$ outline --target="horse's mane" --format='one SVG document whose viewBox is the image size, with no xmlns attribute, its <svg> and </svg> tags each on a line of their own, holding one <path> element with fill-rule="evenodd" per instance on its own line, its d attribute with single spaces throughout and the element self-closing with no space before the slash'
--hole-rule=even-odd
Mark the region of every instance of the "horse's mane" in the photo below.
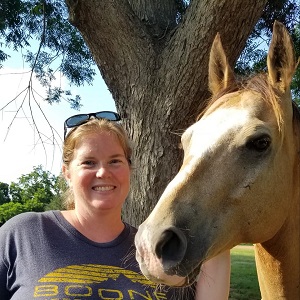
<svg viewBox="0 0 300 300">
<path fill-rule="evenodd" d="M 254 76 L 242 79 L 231 83 L 225 88 L 220 90 L 217 94 L 212 96 L 207 102 L 205 109 L 198 115 L 197 120 L 199 120 L 211 107 L 214 103 L 223 96 L 227 94 L 242 91 L 252 91 L 260 93 L 263 97 L 267 104 L 271 106 L 274 112 L 277 122 L 279 131 L 283 130 L 282 129 L 283 121 L 283 113 L 279 104 L 278 105 L 279 92 L 274 89 L 269 82 L 267 74 L 259 74 Z M 298 127 L 300 131 L 300 112 L 298 107 L 296 103 L 292 101 L 293 109 L 294 125 L 296 122 Z M 215 109 L 218 107 L 216 105 Z"/>
<path fill-rule="evenodd" d="M 300 110 L 298 105 L 293 101 L 293 119 L 294 129 L 296 137 L 296 141 L 298 149 L 298 158 L 300 162 Z M 300 165 L 299 166 L 300 168 Z"/>
</svg>

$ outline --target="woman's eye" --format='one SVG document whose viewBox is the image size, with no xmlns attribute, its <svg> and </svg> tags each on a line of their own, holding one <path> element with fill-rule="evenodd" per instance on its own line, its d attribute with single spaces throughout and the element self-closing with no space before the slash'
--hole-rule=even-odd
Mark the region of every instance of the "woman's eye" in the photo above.
<svg viewBox="0 0 300 300">
<path fill-rule="evenodd" d="M 90 160 L 86 160 L 88 161 L 83 161 L 82 165 L 83 164 L 84 165 L 88 165 L 88 166 L 96 164 L 92 161 Z"/>
<path fill-rule="evenodd" d="M 110 164 L 115 164 L 123 162 L 122 161 L 118 159 L 114 159 L 110 161 Z"/>
<path fill-rule="evenodd" d="M 262 152 L 268 149 L 271 143 L 271 139 L 270 136 L 264 135 L 266 136 L 259 137 L 251 140 L 247 142 L 246 147 L 250 150 L 259 151 L 257 152 Z"/>
</svg>

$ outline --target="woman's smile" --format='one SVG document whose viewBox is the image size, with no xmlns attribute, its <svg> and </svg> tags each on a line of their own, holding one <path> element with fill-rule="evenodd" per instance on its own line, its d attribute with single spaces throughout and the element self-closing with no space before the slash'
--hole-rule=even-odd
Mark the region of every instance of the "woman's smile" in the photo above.
<svg viewBox="0 0 300 300">
<path fill-rule="evenodd" d="M 91 188 L 96 191 L 102 191 L 100 192 L 106 191 L 110 191 L 115 189 L 115 186 L 110 185 L 108 186 L 98 186 Z"/>
</svg>

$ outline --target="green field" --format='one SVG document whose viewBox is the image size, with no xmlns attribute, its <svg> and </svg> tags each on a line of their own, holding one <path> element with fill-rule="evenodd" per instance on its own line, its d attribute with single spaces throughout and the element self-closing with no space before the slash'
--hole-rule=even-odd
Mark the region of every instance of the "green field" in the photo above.
<svg viewBox="0 0 300 300">
<path fill-rule="evenodd" d="M 261 298 L 257 277 L 256 268 L 254 258 L 254 252 L 252 248 L 246 247 L 238 247 L 231 250 L 231 279 L 229 300 L 260 300 Z"/>
</svg>

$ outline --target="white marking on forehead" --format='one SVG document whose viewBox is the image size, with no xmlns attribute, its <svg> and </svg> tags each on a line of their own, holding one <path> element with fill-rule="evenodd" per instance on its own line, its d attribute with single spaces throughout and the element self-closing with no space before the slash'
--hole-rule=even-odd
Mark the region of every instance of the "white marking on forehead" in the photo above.
<svg viewBox="0 0 300 300">
<path fill-rule="evenodd" d="M 226 134 L 228 134 L 238 130 L 250 120 L 250 113 L 245 109 L 239 109 L 227 107 L 216 110 L 193 125 L 188 128 L 182 137 L 183 141 L 183 146 L 189 148 L 185 150 L 185 155 L 188 155 L 190 159 L 188 164 L 182 169 L 179 172 L 167 186 L 161 198 L 162 199 L 167 198 L 169 193 L 173 193 L 190 175 L 197 164 L 197 162 L 207 151 L 212 150 L 221 143 L 221 140 L 226 140 Z M 163 200 L 160 200 L 154 210 L 158 210 Z"/>
<path fill-rule="evenodd" d="M 232 132 L 236 131 L 249 121 L 249 113 L 246 109 L 226 108 L 221 108 L 212 113 L 206 117 L 204 117 L 199 121 L 188 128 L 184 135 L 190 136 L 188 155 L 193 156 L 201 157 L 204 153 L 210 149 L 212 150 L 216 145 L 220 144 L 221 140 L 226 140 L 226 134 Z"/>
</svg>

